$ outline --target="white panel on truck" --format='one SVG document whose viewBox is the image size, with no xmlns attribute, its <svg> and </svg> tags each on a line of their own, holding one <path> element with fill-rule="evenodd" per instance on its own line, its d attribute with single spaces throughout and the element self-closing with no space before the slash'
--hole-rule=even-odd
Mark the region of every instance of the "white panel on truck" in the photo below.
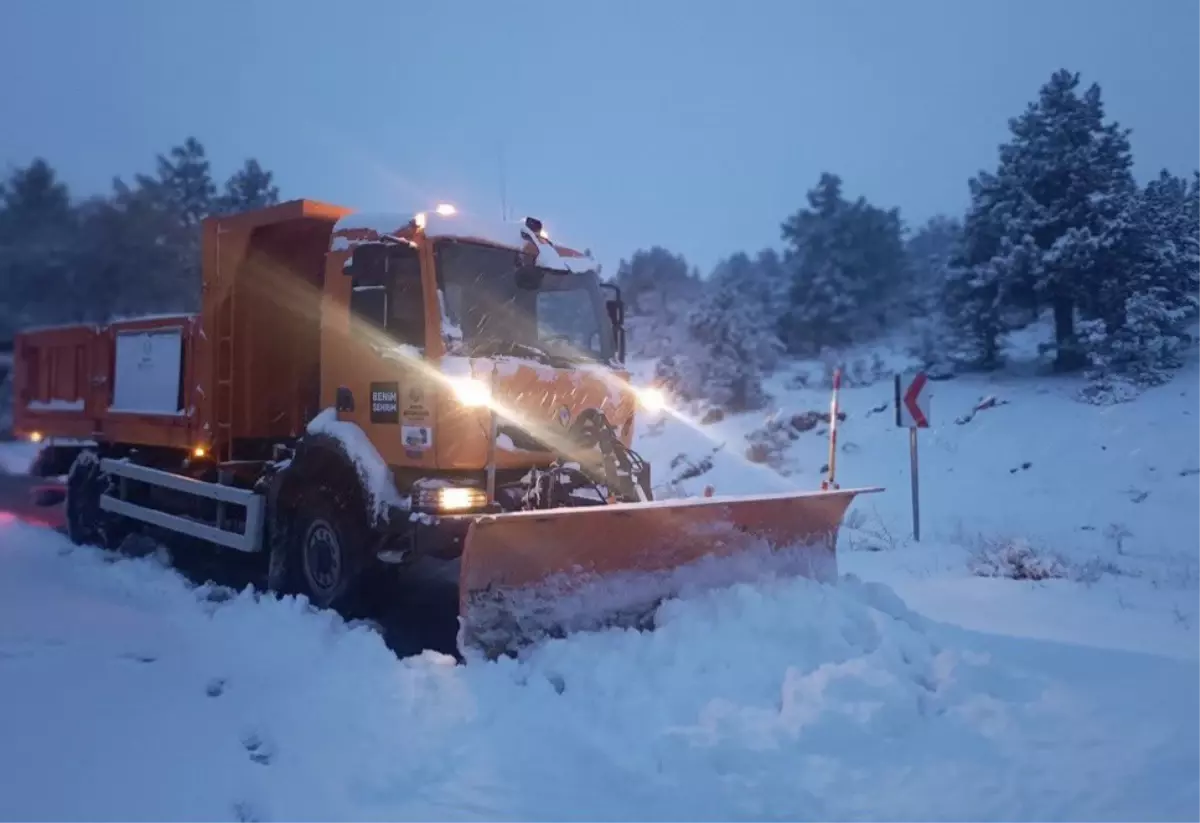
<svg viewBox="0 0 1200 823">
<path fill-rule="evenodd" d="M 182 363 L 182 328 L 118 332 L 116 342 L 112 412 L 163 414 L 179 414 L 179 392 Z"/>
</svg>

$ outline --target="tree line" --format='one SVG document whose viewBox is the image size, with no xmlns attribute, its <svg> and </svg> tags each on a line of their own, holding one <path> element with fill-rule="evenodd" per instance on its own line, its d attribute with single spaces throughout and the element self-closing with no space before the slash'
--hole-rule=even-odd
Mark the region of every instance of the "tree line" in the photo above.
<svg viewBox="0 0 1200 823">
<path fill-rule="evenodd" d="M 1175 368 L 1197 315 L 1200 266 L 1200 172 L 1180 178 L 1165 170 L 1141 186 L 1134 178 L 1130 131 L 1106 119 L 1099 84 L 1082 89 L 1079 74 L 1060 69 L 1052 75 L 1021 114 L 1011 118 L 994 167 L 969 179 L 970 204 L 961 216 L 940 215 L 909 231 L 897 210 L 846 196 L 840 176 L 826 171 L 807 193 L 807 203 L 781 223 L 782 250 L 732 254 L 703 279 L 683 257 L 659 247 L 639 251 L 620 263 L 616 280 L 653 333 L 633 342 L 660 359 L 660 376 L 685 399 L 698 396 L 732 409 L 758 409 L 767 401 L 761 381 L 784 353 L 809 356 L 875 340 L 895 330 L 911 331 L 927 367 L 992 370 L 1004 365 L 1003 336 L 1047 317 L 1054 329 L 1043 347 L 1058 372 L 1087 371 L 1097 389 L 1160 382 Z"/>
<path fill-rule="evenodd" d="M 251 157 L 218 188 L 202 143 L 192 137 L 157 156 L 155 172 L 136 174 L 130 183 L 115 177 L 110 193 L 76 200 L 45 158 L 12 170 L 0 186 L 0 341 L 10 339 L 15 330 L 32 325 L 81 322 L 104 322 L 117 316 L 198 310 L 200 289 L 200 221 L 208 215 L 234 212 L 277 203 L 280 196 L 272 174 Z"/>
<path fill-rule="evenodd" d="M 1011 119 L 994 167 L 969 179 L 970 204 L 962 215 L 936 217 L 911 230 L 899 212 L 847 194 L 840 176 L 825 171 L 780 228 L 781 248 L 732 253 L 704 276 L 681 255 L 660 247 L 638 250 L 620 264 L 615 277 L 631 306 L 631 344 L 641 353 L 658 357 L 661 375 L 682 397 L 699 396 L 732 409 L 758 409 L 768 401 L 761 382 L 785 354 L 810 356 L 874 340 L 900 329 L 913 331 L 928 366 L 994 370 L 1004 364 L 1003 336 L 1050 316 L 1054 330 L 1045 347 L 1060 372 L 1087 370 L 1100 381 L 1156 382 L 1176 366 L 1197 311 L 1200 263 L 1200 174 L 1178 177 L 1165 170 L 1142 186 L 1134 180 L 1130 131 L 1106 119 L 1099 85 L 1082 88 L 1079 74 L 1063 70 L 1053 74 L 1023 112 Z M 202 144 L 190 137 L 157 158 L 154 172 L 114 180 L 109 193 L 76 201 L 44 158 L 12 171 L 0 186 L 0 342 L 25 325 L 103 321 L 119 316 L 198 309 L 200 281 L 199 222 L 206 216 L 278 203 L 273 175 L 251 157 L 218 188 Z"/>
</svg>

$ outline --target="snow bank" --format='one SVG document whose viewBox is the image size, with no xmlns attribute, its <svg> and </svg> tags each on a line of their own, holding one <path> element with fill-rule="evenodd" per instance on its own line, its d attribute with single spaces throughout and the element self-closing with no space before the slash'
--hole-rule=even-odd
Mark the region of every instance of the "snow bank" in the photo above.
<svg viewBox="0 0 1200 823">
<path fill-rule="evenodd" d="M 848 578 L 831 587 L 800 579 L 708 592 L 662 607 L 657 632 L 607 631 L 548 642 L 525 660 L 462 666 L 434 653 L 397 662 L 376 633 L 312 611 L 302 603 L 191 587 L 152 560 L 110 560 L 42 531 L 16 525 L 0 535 L 0 771 L 0 817 L 8 819 L 705 820 L 752 819 L 1195 819 L 1199 810 L 1196 667 L 1164 660 L 1028 642 L 1017 644 L 939 627 L 912 613 L 889 589 Z"/>
<path fill-rule="evenodd" d="M 681 597 L 738 582 L 754 583 L 784 576 L 804 576 L 825 582 L 837 580 L 835 555 L 823 541 L 775 550 L 764 540 L 750 538 L 730 524 L 692 524 L 679 542 L 718 547 L 737 547 L 734 554 L 725 556 L 705 555 L 673 567 L 602 574 L 575 569 L 569 573 L 552 574 L 535 584 L 513 587 L 492 581 L 486 591 L 475 591 L 463 615 L 460 647 L 465 639 L 481 648 L 507 647 L 514 641 L 539 641 L 554 631 L 595 631 L 609 621 L 631 627 L 646 625 L 655 605 L 668 597 Z M 545 512 L 525 512 L 515 516 L 545 517 Z M 658 546 L 659 550 L 672 551 L 672 546 Z M 708 500 L 684 501 L 705 504 Z"/>
<path fill-rule="evenodd" d="M 931 592 L 930 608 L 946 619 L 990 630 L 1031 631 L 1033 622 L 1022 618 L 1039 591 L 1045 602 L 1035 636 L 1125 648 L 1152 648 L 1195 659 L 1200 651 L 1200 529 L 1195 502 L 1200 496 L 1199 369 L 1194 361 L 1168 384 L 1147 390 L 1130 404 L 1101 408 L 1076 401 L 1079 379 L 1008 374 L 967 375 L 931 384 L 933 428 L 919 432 L 921 542 L 912 539 L 908 435 L 894 424 L 892 381 L 842 389 L 837 480 L 844 487 L 879 484 L 886 491 L 855 502 L 848 513 L 841 557 L 860 575 L 903 588 L 906 593 Z M 680 466 L 709 455 L 711 468 L 677 484 L 677 493 L 697 494 L 710 482 L 719 494 L 818 489 L 828 454 L 828 434 L 823 425 L 790 441 L 779 470 L 745 461 L 746 435 L 762 426 L 765 414 L 743 414 L 707 426 L 669 416 L 654 427 L 641 426 L 635 448 L 653 464 L 660 494 L 678 472 L 670 465 L 681 454 Z M 1064 579 L 1047 581 L 994 580 L 988 591 L 987 612 L 998 622 L 982 624 L 970 596 L 951 594 L 979 591 L 969 571 L 977 557 L 995 545 L 1028 546 L 1047 567 L 1063 567 Z M 828 409 L 829 392 L 823 387 L 797 388 L 793 376 L 813 370 L 801 364 L 775 374 L 768 386 L 781 420 L 797 412 Z M 969 415 L 989 395 L 1000 402 Z"/>
<path fill-rule="evenodd" d="M 0 442 L 0 473 L 23 475 L 28 473 L 43 445 L 27 441 Z"/>
<path fill-rule="evenodd" d="M 1200 484 L 1200 451 L 1195 449 L 1193 397 L 1200 394 L 1200 349 L 1170 384 L 1149 390 L 1124 406 L 1098 408 L 1076 401 L 1081 379 L 1039 376 L 1036 346 L 1021 340 L 1013 342 L 1011 370 L 980 376 L 971 374 L 930 384 L 933 427 L 919 433 L 921 541 L 913 541 L 906 430 L 895 426 L 892 382 L 864 380 L 841 391 L 838 479 L 842 487 L 877 485 L 887 490 L 852 504 L 838 543 L 840 569 L 890 585 L 922 613 L 973 629 L 1107 649 L 1147 651 L 1186 660 L 1200 660 L 1200 513 L 1193 503 Z M 832 362 L 786 365 L 767 383 L 776 403 L 763 414 L 730 415 L 710 426 L 668 415 L 640 427 L 636 447 L 655 467 L 656 494 L 697 494 L 710 482 L 719 494 L 817 489 L 828 457 L 828 433 L 822 425 L 787 440 L 778 469 L 745 460 L 747 435 L 761 428 L 768 414 L 786 421 L 793 415 L 828 410 L 829 392 L 822 380 Z M 865 347 L 840 360 L 864 362 L 864 375 L 874 374 L 875 356 Z M 887 369 L 908 367 L 896 349 L 883 348 L 878 357 Z M 654 365 L 635 361 L 635 374 Z"/>
</svg>

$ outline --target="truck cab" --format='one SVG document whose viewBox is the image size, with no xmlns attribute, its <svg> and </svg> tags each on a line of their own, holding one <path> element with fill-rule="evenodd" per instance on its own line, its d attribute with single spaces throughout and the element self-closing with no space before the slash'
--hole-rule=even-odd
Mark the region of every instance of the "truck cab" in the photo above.
<svg viewBox="0 0 1200 823">
<path fill-rule="evenodd" d="M 444 473 L 479 476 L 491 464 L 503 474 L 543 466 L 572 451 L 566 435 L 582 413 L 601 411 L 627 447 L 632 439 L 636 398 L 624 366 L 623 308 L 617 289 L 600 283 L 598 264 L 588 255 L 551 243 L 539 220 L 493 225 L 464 219 L 446 207 L 413 215 L 347 215 L 334 225 L 326 267 L 321 342 L 321 406 L 334 409 L 339 420 L 359 426 L 386 463 L 401 474 Z M 495 437 L 489 445 L 493 411 L 497 413 Z"/>
</svg>

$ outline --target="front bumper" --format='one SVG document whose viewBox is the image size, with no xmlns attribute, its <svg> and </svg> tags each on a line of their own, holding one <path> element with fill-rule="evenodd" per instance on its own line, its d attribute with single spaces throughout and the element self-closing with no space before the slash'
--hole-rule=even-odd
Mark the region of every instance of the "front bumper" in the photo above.
<svg viewBox="0 0 1200 823">
<path fill-rule="evenodd" d="M 402 562 L 419 557 L 426 557 L 442 560 L 452 560 L 461 556 L 466 535 L 473 520 L 493 513 L 489 511 L 480 511 L 463 514 L 440 514 L 428 512 L 417 512 L 393 508 L 383 530 L 382 548 L 379 553 L 382 559 L 387 556 L 390 562 Z"/>
</svg>

